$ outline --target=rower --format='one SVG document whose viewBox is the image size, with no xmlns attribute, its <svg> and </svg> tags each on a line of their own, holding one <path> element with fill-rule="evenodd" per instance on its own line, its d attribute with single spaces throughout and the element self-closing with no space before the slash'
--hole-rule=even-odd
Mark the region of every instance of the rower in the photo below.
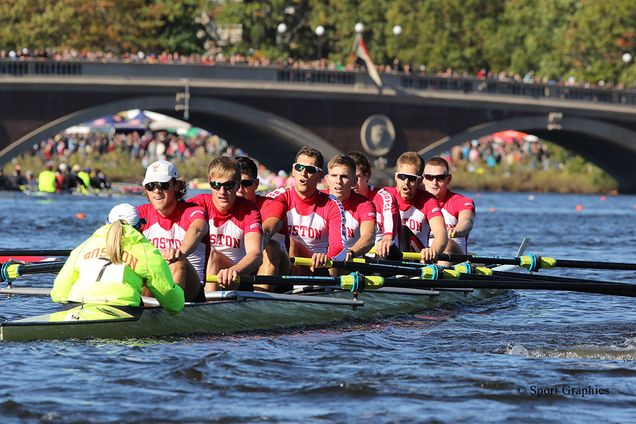
<svg viewBox="0 0 636 424">
<path fill-rule="evenodd" d="M 107 224 L 101 227 L 89 238 L 73 250 L 55 280 L 51 293 L 52 300 L 59 303 L 78 302 L 85 304 L 103 304 L 119 306 L 140 306 L 142 290 L 144 284 L 157 299 L 162 307 L 172 314 L 182 310 L 184 306 L 184 294 L 182 289 L 174 282 L 169 267 L 158 250 L 138 231 L 142 222 L 134 206 L 127 204 L 119 204 L 112 208 L 107 219 Z"/>
<path fill-rule="evenodd" d="M 364 196 L 353 191 L 353 187 L 356 180 L 356 162 L 348 155 L 338 155 L 331 159 L 328 164 L 327 184 L 329 188 L 327 192 L 341 202 L 345 210 L 346 240 L 347 251 L 346 260 L 349 261 L 356 257 L 363 256 L 370 250 L 374 243 L 375 236 L 376 210 L 374 204 Z"/>
<path fill-rule="evenodd" d="M 238 197 L 242 197 L 255 203 L 259 209 L 263 225 L 263 264 L 259 267 L 257 275 L 288 275 L 291 270 L 291 264 L 285 248 L 279 241 L 273 239 L 271 231 L 274 228 L 279 227 L 283 220 L 283 205 L 282 203 L 256 193 L 259 183 L 257 166 L 253 160 L 247 157 L 244 156 L 236 158 L 240 168 L 241 176 L 241 182 L 237 194 Z M 265 290 L 271 287 L 262 285 L 258 287 Z M 278 285 L 271 288 L 276 289 Z"/>
<path fill-rule="evenodd" d="M 373 201 L 375 196 L 380 189 L 381 188 L 368 184 L 371 176 L 371 166 L 365 155 L 358 151 L 353 151 L 346 154 L 353 159 L 356 165 L 355 174 L 356 180 L 356 184 L 354 184 L 354 188 L 355 192 L 365 196 L 368 200 Z"/>
<path fill-rule="evenodd" d="M 468 252 L 468 236 L 473 227 L 475 215 L 475 205 L 472 199 L 461 195 L 448 189 L 452 179 L 448 162 L 444 159 L 440 157 L 432 157 L 426 163 L 424 169 L 424 184 L 426 191 L 434 195 L 440 205 L 446 226 L 449 242 L 444 253 L 455 254 L 462 254 L 466 255 Z M 434 238 L 429 238 L 429 244 L 432 245 Z"/>
<path fill-rule="evenodd" d="M 417 251 L 421 252 L 423 262 L 432 262 L 443 252 L 447 244 L 447 234 L 440 206 L 434 196 L 422 189 L 418 189 L 424 167 L 423 159 L 415 152 L 405 152 L 397 159 L 395 177 L 396 187 L 389 187 L 381 189 L 376 196 L 376 208 L 381 211 L 385 210 L 390 211 L 392 207 L 389 203 L 396 202 L 398 209 L 402 227 L 402 231 L 398 232 L 401 250 Z M 384 228 L 389 227 L 394 228 L 399 224 L 395 222 L 395 215 L 390 213 L 379 213 Z M 429 232 L 433 232 L 434 240 L 429 248 Z"/>
<path fill-rule="evenodd" d="M 211 194 L 200 194 L 188 200 L 204 208 L 208 218 L 210 251 L 207 263 L 207 275 L 217 275 L 218 283 L 206 283 L 206 291 L 215 291 L 217 287 L 234 289 L 239 286 L 237 279 L 238 275 L 255 274 L 262 262 L 262 230 L 260 213 L 255 203 L 249 200 L 237 196 L 241 180 L 241 174 L 239 165 L 236 159 L 227 157 L 218 157 L 211 162 L 208 169 L 208 178 L 212 192 Z"/>
<path fill-rule="evenodd" d="M 137 207 L 139 214 L 146 222 L 140 228 L 145 237 L 158 248 L 169 265 L 174 280 L 184 290 L 186 302 L 205 301 L 204 293 L 207 237 L 208 231 L 207 218 L 203 208 L 193 203 L 184 200 L 186 192 L 186 181 L 179 177 L 175 166 L 170 161 L 158 160 L 147 167 L 143 182 L 144 194 L 149 203 Z"/>
<path fill-rule="evenodd" d="M 295 158 L 295 162 L 292 166 L 292 174 L 294 181 L 293 187 L 280 188 L 268 194 L 270 198 L 282 202 L 286 213 L 287 223 L 287 234 L 290 239 L 289 256 L 312 257 L 311 273 L 325 265 L 329 259 L 342 260 L 346 259 L 346 233 L 344 209 L 341 203 L 333 197 L 318 191 L 317 186 L 323 175 L 324 160 L 322 154 L 314 148 L 304 146 L 298 151 Z M 273 228 L 272 233 L 278 232 L 279 228 Z"/>
</svg>

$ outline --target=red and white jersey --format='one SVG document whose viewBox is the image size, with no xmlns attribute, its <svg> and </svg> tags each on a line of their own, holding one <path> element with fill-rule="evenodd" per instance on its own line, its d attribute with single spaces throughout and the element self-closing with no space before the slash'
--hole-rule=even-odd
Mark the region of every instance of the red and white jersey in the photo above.
<svg viewBox="0 0 636 424">
<path fill-rule="evenodd" d="M 150 204 L 146 204 L 136 207 L 141 218 L 145 219 L 146 223 L 141 228 L 141 232 L 154 246 L 160 250 L 171 248 L 179 249 L 184 239 L 186 233 L 191 224 L 196 220 L 200 219 L 206 221 L 206 216 L 204 210 L 195 204 L 185 201 L 178 201 L 175 209 L 170 215 L 166 216 L 162 215 Z M 194 268 L 199 276 L 201 283 L 205 283 L 206 250 L 207 244 L 205 238 L 187 258 Z"/>
<path fill-rule="evenodd" d="M 386 188 L 378 190 L 373 200 L 374 205 L 376 209 L 376 242 L 380 240 L 384 235 L 391 235 L 396 242 L 397 236 L 400 229 L 400 222 L 401 220 L 396 200 L 393 193 Z"/>
<path fill-rule="evenodd" d="M 236 263 L 246 255 L 244 238 L 247 233 L 255 232 L 262 233 L 261 217 L 259 212 L 255 203 L 243 198 L 237 197 L 232 209 L 223 214 L 217 210 L 213 203 L 212 194 L 200 194 L 188 200 L 202 206 L 206 213 L 208 218 L 210 247 L 215 249 Z"/>
<path fill-rule="evenodd" d="M 284 205 L 280 202 L 266 196 L 256 195 L 256 204 L 259 210 L 263 222 L 267 219 L 271 217 L 275 217 L 284 220 L 285 216 L 285 210 Z"/>
<path fill-rule="evenodd" d="M 390 194 L 397 204 L 401 225 L 407 228 L 415 235 L 409 239 L 410 248 L 414 251 L 418 251 L 428 245 L 430 230 L 429 220 L 438 216 L 442 216 L 441 208 L 434 196 L 424 190 L 418 190 L 413 202 L 407 202 L 400 196 L 395 187 L 387 187 L 380 191 L 377 197 L 384 191 Z M 386 219 L 383 224 L 386 229 L 388 224 Z"/>
<path fill-rule="evenodd" d="M 369 190 L 366 196 L 364 194 L 363 196 L 367 198 L 368 200 L 373 202 L 377 193 L 382 189 L 373 185 L 369 185 Z M 358 194 L 361 194 L 359 193 L 355 192 Z"/>
<path fill-rule="evenodd" d="M 363 221 L 372 221 L 375 227 L 376 217 L 376 210 L 375 205 L 364 196 L 352 191 L 350 197 L 342 203 L 345 211 L 346 238 L 347 240 L 346 244 L 347 248 L 351 248 L 360 238 L 360 226 Z M 328 194 L 328 190 L 325 190 L 324 193 Z"/>
<path fill-rule="evenodd" d="M 344 260 L 346 256 L 346 225 L 344 206 L 334 197 L 318 191 L 314 196 L 306 200 L 301 198 L 296 192 L 294 187 L 278 189 L 268 194 L 269 197 L 282 203 L 286 212 L 287 224 L 287 233 L 292 239 L 305 247 L 312 253 L 326 253 L 331 260 Z"/>
<path fill-rule="evenodd" d="M 466 210 L 475 213 L 475 205 L 473 200 L 460 194 L 448 190 L 443 199 L 438 199 L 445 222 L 447 228 L 454 227 L 458 222 L 459 213 Z M 465 255 L 467 254 L 468 248 L 468 236 L 463 237 L 456 237 L 452 238 L 462 249 Z M 429 240 L 429 245 L 431 245 L 433 241 L 432 235 Z"/>
<path fill-rule="evenodd" d="M 270 240 L 278 242 L 284 250 L 288 245 L 288 241 L 287 231 L 285 206 L 279 201 L 273 199 L 266 196 L 256 195 L 256 203 L 259 209 L 263 224 L 269 217 L 274 217 L 280 219 L 282 223 L 281 229 L 276 233 L 271 235 Z"/>
</svg>

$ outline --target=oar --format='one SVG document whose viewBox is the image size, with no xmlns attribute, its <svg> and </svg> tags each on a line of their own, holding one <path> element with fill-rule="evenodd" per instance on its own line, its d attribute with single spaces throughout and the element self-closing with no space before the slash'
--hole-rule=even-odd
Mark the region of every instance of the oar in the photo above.
<svg viewBox="0 0 636 424">
<path fill-rule="evenodd" d="M 543 257 L 531 254 L 515 257 L 487 256 L 471 255 L 441 254 L 438 259 L 451 262 L 461 262 L 468 261 L 483 264 L 502 264 L 517 265 L 527 269 L 532 272 L 537 271 L 542 268 L 552 268 L 556 267 L 575 268 L 604 269 L 609 270 L 636 270 L 636 263 L 603 262 L 597 261 L 589 261 L 558 259 L 547 257 Z M 409 253 L 403 253 L 403 259 L 414 260 L 421 260 L 421 254 L 408 252 Z"/>
<path fill-rule="evenodd" d="M 30 256 L 53 257 L 65 257 L 70 255 L 71 250 L 60 250 L 38 249 L 0 249 L 0 256 Z"/>
<path fill-rule="evenodd" d="M 428 288 L 434 289 L 453 288 L 498 289 L 531 290 L 544 290 L 567 291 L 613 295 L 631 297 L 636 297 L 636 284 L 631 284 L 610 282 L 590 281 L 575 283 L 563 283 L 543 281 L 511 280 L 483 279 L 459 280 L 436 280 L 398 279 L 384 279 L 384 285 L 391 287 Z"/>
<path fill-rule="evenodd" d="M 507 279 L 534 281 L 545 281 L 566 283 L 586 282 L 590 280 L 575 278 L 544 275 L 499 271 L 490 268 L 482 267 L 477 267 L 469 263 L 462 263 L 451 267 L 442 267 L 438 266 L 438 268 L 446 270 L 454 270 L 464 274 L 471 274 L 493 276 L 501 277 Z M 383 260 L 372 258 L 354 258 L 352 262 L 359 263 L 390 265 L 420 269 L 429 267 L 432 265 L 410 262 L 406 262 Z M 607 284 L 616 284 L 619 282 L 601 281 Z M 447 278 L 453 275 L 447 273 Z M 464 277 L 467 279 L 471 277 Z"/>
<path fill-rule="evenodd" d="M 417 289 L 507 289 L 530 290 L 553 290 L 615 295 L 631 297 L 636 297 L 636 285 L 632 284 L 613 282 L 594 281 L 562 283 L 545 281 L 509 280 L 498 279 L 487 276 L 460 274 L 455 271 L 451 272 L 459 274 L 463 278 L 468 275 L 467 280 L 432 280 L 401 278 L 386 278 L 378 276 L 364 276 L 358 273 L 337 277 L 297 276 L 240 276 L 241 281 L 257 284 L 291 284 L 295 281 L 300 284 L 329 285 L 339 283 L 340 288 L 358 292 L 366 290 L 375 290 L 385 287 L 395 287 Z"/>
<path fill-rule="evenodd" d="M 58 272 L 62 267 L 66 261 L 56 261 L 54 262 L 48 262 L 24 264 L 7 262 L 0 267 L 0 281 L 12 281 L 23 275 L 31 274 L 50 273 Z"/>
<path fill-rule="evenodd" d="M 351 271 L 355 271 L 371 273 L 383 273 L 398 274 L 414 276 L 420 276 L 422 272 L 421 268 L 408 265 L 397 265 L 385 263 L 376 263 L 352 262 L 328 260 L 324 267 L 325 268 L 334 268 Z M 292 264 L 300 266 L 305 266 L 309 267 L 312 265 L 311 258 L 295 257 L 290 258 Z"/>
</svg>

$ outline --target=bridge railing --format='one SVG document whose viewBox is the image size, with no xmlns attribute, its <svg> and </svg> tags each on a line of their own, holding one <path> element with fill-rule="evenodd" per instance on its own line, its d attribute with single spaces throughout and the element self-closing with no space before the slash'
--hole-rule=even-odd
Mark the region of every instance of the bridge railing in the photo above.
<svg viewBox="0 0 636 424">
<path fill-rule="evenodd" d="M 255 81 L 307 84 L 324 84 L 358 86 L 374 85 L 367 73 L 362 71 L 353 72 L 349 71 L 271 67 L 259 67 L 244 65 L 165 64 L 114 62 L 107 63 L 82 61 L 68 62 L 41 60 L 20 60 L 0 59 L 0 75 L 17 76 L 68 76 L 173 78 L 190 79 Z M 380 75 L 384 85 L 398 90 L 407 89 L 513 96 L 591 102 L 636 105 L 636 91 L 593 87 L 566 86 L 553 83 L 531 83 L 482 79 L 467 77 L 446 77 L 434 75 L 409 75 L 397 73 L 386 73 Z"/>
</svg>

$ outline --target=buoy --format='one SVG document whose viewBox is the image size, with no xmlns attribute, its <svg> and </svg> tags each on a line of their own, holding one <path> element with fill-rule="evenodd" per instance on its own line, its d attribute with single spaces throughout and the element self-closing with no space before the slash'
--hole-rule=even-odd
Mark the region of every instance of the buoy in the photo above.
<svg viewBox="0 0 636 424">
<path fill-rule="evenodd" d="M 605 201 L 607 197 L 605 195 L 601 195 L 599 199 L 601 200 L 599 201 Z"/>
<path fill-rule="evenodd" d="M 533 195 L 529 195 L 528 198 L 528 200 L 535 200 L 535 196 Z"/>
<path fill-rule="evenodd" d="M 495 207 L 491 207 L 490 209 L 489 207 L 489 212 L 496 212 L 496 208 Z M 636 205 L 635 206 L 636 208 Z"/>
<path fill-rule="evenodd" d="M 576 205 L 576 208 L 575 208 L 577 212 L 582 211 L 584 208 L 584 206 L 580 204 Z"/>
<path fill-rule="evenodd" d="M 87 216 L 83 213 L 78 213 L 74 216 L 78 219 L 85 219 L 86 217 Z"/>
</svg>

